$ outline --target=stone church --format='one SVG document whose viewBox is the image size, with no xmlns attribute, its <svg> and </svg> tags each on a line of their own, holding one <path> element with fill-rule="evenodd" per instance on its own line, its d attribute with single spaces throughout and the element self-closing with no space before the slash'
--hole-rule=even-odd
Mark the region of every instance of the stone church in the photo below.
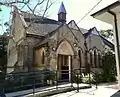
<svg viewBox="0 0 120 97">
<path fill-rule="evenodd" d="M 88 67 L 89 64 L 91 68 L 91 70 L 100 70 L 102 65 L 102 54 L 104 50 L 106 44 L 109 48 L 113 48 L 113 44 L 101 36 L 95 27 L 92 28 L 88 30 L 83 29 L 78 27 L 74 20 L 72 20 L 68 23 L 66 23 L 66 10 L 63 3 L 62 2 L 58 13 L 58 21 L 56 20 L 51 19 L 47 18 L 43 18 L 39 16 L 30 14 L 30 13 L 20 11 L 16 6 L 14 9 L 12 23 L 12 27 L 10 35 L 12 37 L 9 39 L 8 50 L 8 58 L 7 71 L 8 73 L 13 72 L 28 72 L 36 70 L 39 70 L 43 68 L 50 68 L 54 70 L 57 70 L 62 77 L 62 70 L 69 70 L 80 69 L 80 68 L 84 69 Z"/>
</svg>

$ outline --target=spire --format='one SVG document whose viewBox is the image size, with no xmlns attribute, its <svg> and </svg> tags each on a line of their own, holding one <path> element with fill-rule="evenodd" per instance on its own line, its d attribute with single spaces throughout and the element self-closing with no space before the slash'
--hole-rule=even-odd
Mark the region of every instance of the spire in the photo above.
<svg viewBox="0 0 120 97">
<path fill-rule="evenodd" d="M 58 12 L 58 21 L 62 22 L 63 23 L 67 22 L 66 21 L 66 10 L 64 6 L 63 2 L 62 2 Z"/>
<path fill-rule="evenodd" d="M 58 14 L 63 13 L 67 14 L 66 13 L 66 10 L 64 6 L 63 2 L 62 2 L 58 12 Z"/>
</svg>

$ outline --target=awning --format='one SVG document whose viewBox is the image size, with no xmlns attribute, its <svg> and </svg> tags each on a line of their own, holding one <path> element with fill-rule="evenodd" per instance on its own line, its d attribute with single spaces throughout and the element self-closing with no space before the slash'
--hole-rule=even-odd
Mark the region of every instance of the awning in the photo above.
<svg viewBox="0 0 120 97">
<path fill-rule="evenodd" d="M 120 1 L 116 1 L 116 2 L 98 11 L 92 14 L 91 16 L 97 19 L 105 22 L 111 24 L 113 24 L 113 16 L 108 12 L 111 11 L 117 14 L 118 13 L 120 13 Z"/>
</svg>

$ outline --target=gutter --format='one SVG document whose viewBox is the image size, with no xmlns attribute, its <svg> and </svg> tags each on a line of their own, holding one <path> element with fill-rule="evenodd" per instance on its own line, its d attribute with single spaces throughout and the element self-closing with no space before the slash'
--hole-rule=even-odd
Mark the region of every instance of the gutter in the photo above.
<svg viewBox="0 0 120 97">
<path fill-rule="evenodd" d="M 112 11 L 109 10 L 108 13 L 112 15 L 114 19 L 115 31 L 115 35 L 116 39 L 115 37 L 116 41 L 116 61 L 118 64 L 117 68 L 118 70 L 117 71 L 119 76 L 119 73 L 120 69 L 119 70 L 118 65 L 120 67 L 120 54 L 119 43 L 119 39 L 118 35 L 119 37 L 118 32 L 117 18 L 116 14 Z"/>
<path fill-rule="evenodd" d="M 120 5 L 120 1 L 118 1 L 114 2 L 113 4 L 111 4 L 104 8 L 90 15 L 93 17 L 99 16 L 100 15 L 104 13 L 104 12 L 108 12 L 108 10 L 115 8 Z"/>
</svg>

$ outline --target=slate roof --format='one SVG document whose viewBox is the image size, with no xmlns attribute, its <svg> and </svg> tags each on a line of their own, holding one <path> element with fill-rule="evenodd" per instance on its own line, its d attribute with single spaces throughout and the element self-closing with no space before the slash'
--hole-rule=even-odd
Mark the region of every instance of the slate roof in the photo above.
<svg viewBox="0 0 120 97">
<path fill-rule="evenodd" d="M 80 28 L 80 30 L 83 34 L 83 35 L 88 32 L 88 30 L 83 28 Z"/>
<path fill-rule="evenodd" d="M 100 36 L 104 43 L 105 44 L 109 47 L 112 48 L 110 49 L 114 51 L 115 50 L 114 45 L 114 44 L 109 41 L 102 36 L 100 34 Z"/>
<path fill-rule="evenodd" d="M 79 28 L 75 21 L 73 20 L 72 20 L 67 24 L 70 29 L 78 30 L 78 31 L 82 32 L 82 34 L 89 32 L 88 31 L 88 30 L 83 28 Z"/>
<path fill-rule="evenodd" d="M 28 30 L 27 34 L 31 34 L 43 36 L 47 36 L 48 35 L 52 33 L 50 32 L 53 32 L 62 25 L 61 24 L 59 21 L 57 21 L 52 19 L 46 18 L 41 18 L 41 16 L 34 15 L 26 12 L 22 12 L 24 16 L 24 18 L 28 26 L 30 23 L 30 21 L 34 21 L 34 23 L 31 23 L 31 26 Z M 106 45 L 112 49 L 113 51 L 114 49 L 114 44 L 113 44 L 109 41 L 100 35 L 96 28 L 94 27 L 88 30 L 81 28 L 80 29 L 83 34 L 83 35 L 86 39 L 90 34 L 93 34 L 98 33 L 95 35 L 99 35 L 102 40 L 104 43 Z M 61 7 L 59 11 L 63 11 L 66 12 L 66 10 L 63 10 Z M 97 32 L 93 33 L 94 31 L 92 30 L 96 29 L 96 31 Z M 64 5 L 62 2 L 61 6 L 63 7 Z M 69 26 L 69 23 L 68 24 Z"/>
<path fill-rule="evenodd" d="M 40 16 L 31 14 L 26 12 L 22 12 L 24 17 L 24 19 L 28 26 L 29 24 L 30 26 L 28 29 L 27 35 L 28 34 L 33 34 L 43 36 L 47 35 L 48 33 L 53 31 L 60 26 L 61 23 L 58 21 L 51 19 L 47 18 L 43 18 Z M 30 22 L 34 21 L 33 22 L 33 23 Z"/>
<path fill-rule="evenodd" d="M 59 26 L 60 22 L 57 21 L 52 19 L 44 18 L 30 18 L 32 19 L 28 18 L 24 18 L 26 22 L 34 21 L 34 23 L 49 24 L 58 24 Z"/>
<path fill-rule="evenodd" d="M 90 29 L 86 32 L 88 33 L 84 33 L 83 35 L 85 38 L 86 39 L 91 33 L 93 29 L 94 28 Z"/>
<path fill-rule="evenodd" d="M 66 13 L 66 10 L 64 6 L 63 2 L 62 2 L 58 12 L 58 14 L 63 13 L 67 14 Z"/>
<path fill-rule="evenodd" d="M 57 28 L 59 27 L 59 25 L 53 24 L 43 24 L 37 23 L 33 23 L 32 22 L 31 27 L 30 26 L 27 33 L 29 34 L 33 34 L 37 35 L 44 36 L 53 31 Z M 28 25 L 30 25 L 30 22 L 27 22 Z"/>
</svg>

